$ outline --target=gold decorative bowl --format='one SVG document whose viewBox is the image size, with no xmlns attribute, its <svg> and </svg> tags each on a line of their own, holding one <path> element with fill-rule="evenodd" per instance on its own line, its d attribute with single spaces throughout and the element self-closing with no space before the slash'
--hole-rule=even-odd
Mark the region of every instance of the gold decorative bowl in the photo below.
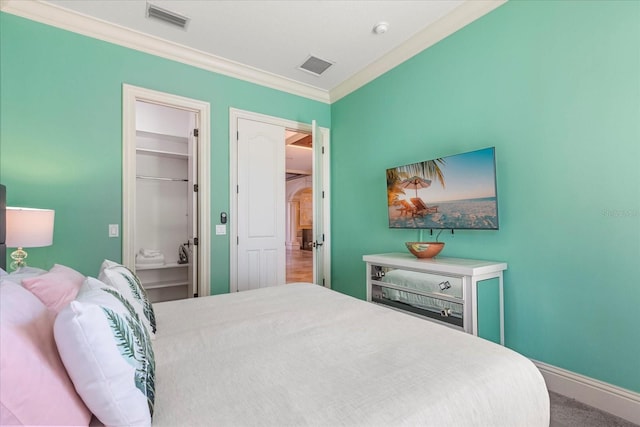
<svg viewBox="0 0 640 427">
<path fill-rule="evenodd" d="M 445 244 L 442 242 L 406 242 L 405 244 L 407 248 L 412 254 L 418 258 L 430 258 L 434 257 L 441 252 Z"/>
</svg>

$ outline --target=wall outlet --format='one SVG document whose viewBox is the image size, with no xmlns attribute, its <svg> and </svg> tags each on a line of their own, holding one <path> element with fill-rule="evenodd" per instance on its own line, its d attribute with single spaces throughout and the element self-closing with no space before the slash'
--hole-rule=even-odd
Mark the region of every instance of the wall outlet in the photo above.
<svg viewBox="0 0 640 427">
<path fill-rule="evenodd" d="M 109 224 L 108 232 L 108 236 L 111 237 L 119 237 L 119 225 L 117 224 Z"/>
</svg>

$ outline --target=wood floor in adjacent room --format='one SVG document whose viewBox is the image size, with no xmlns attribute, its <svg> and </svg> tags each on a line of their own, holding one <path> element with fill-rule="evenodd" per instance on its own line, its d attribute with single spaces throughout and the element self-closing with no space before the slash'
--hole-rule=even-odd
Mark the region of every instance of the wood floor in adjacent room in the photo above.
<svg viewBox="0 0 640 427">
<path fill-rule="evenodd" d="M 286 283 L 305 282 L 313 282 L 313 251 L 301 250 L 287 250 L 286 263 Z"/>
</svg>

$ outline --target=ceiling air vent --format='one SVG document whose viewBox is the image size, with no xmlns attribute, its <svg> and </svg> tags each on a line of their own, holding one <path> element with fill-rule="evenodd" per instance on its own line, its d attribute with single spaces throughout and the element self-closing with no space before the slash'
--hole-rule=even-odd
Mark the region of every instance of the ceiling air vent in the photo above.
<svg viewBox="0 0 640 427">
<path fill-rule="evenodd" d="M 309 56 L 303 64 L 298 68 L 311 73 L 317 76 L 319 76 L 334 64 L 329 61 L 318 58 L 319 57 Z"/>
<path fill-rule="evenodd" d="M 151 3 L 147 3 L 147 17 L 154 18 L 165 22 L 178 27 L 185 29 L 189 20 L 189 18 L 179 14 L 159 7 Z"/>
</svg>

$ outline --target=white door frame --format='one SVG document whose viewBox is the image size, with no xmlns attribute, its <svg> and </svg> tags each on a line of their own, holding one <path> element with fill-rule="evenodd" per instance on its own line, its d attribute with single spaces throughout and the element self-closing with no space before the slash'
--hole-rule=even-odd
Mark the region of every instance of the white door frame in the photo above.
<svg viewBox="0 0 640 427">
<path fill-rule="evenodd" d="M 198 142 L 198 197 L 199 201 L 198 218 L 199 223 L 198 266 L 198 296 L 205 296 L 210 295 L 210 155 L 210 104 L 206 102 L 125 84 L 123 84 L 123 190 L 122 223 L 122 264 L 135 271 L 135 254 L 136 250 L 134 239 L 130 238 L 133 234 L 135 225 L 135 214 L 134 210 L 136 197 L 136 181 L 135 177 L 136 165 L 136 101 L 144 101 L 169 107 L 191 111 L 198 114 L 200 120 Z"/>
<path fill-rule="evenodd" d="M 230 233 L 229 237 L 230 243 L 230 292 L 237 292 L 237 252 L 238 248 L 237 241 L 238 231 L 237 227 L 238 201 L 237 187 L 238 183 L 238 155 L 237 148 L 238 122 L 240 118 L 282 126 L 288 129 L 311 133 L 312 129 L 311 123 L 304 123 L 233 108 L 230 108 L 229 113 L 230 122 L 229 127 L 230 134 L 229 139 L 229 148 L 230 162 L 229 166 L 230 182 L 230 210 L 229 215 Z M 330 169 L 329 160 L 330 133 L 328 128 L 319 127 L 324 147 L 323 177 L 324 197 L 322 201 L 324 212 L 325 239 L 323 247 L 325 253 L 323 266 L 325 279 L 325 287 L 331 288 L 330 263 L 331 259 L 330 254 L 331 245 L 330 232 L 330 188 L 329 173 Z M 318 197 L 314 193 L 314 198 Z"/>
</svg>

